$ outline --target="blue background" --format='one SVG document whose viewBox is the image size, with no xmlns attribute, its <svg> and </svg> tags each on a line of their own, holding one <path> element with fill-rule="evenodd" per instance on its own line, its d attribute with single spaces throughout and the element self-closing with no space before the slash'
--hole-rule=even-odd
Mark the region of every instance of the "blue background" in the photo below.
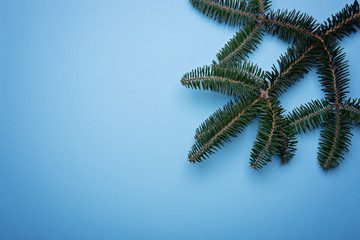
<svg viewBox="0 0 360 240">
<path fill-rule="evenodd" d="M 51 0 L 0 0 L 0 7 L 0 235 L 0 239 L 245 239 L 360 239 L 359 225 L 360 181 L 360 130 L 355 128 L 351 151 L 338 169 L 324 173 L 318 164 L 316 156 L 320 130 L 299 137 L 298 153 L 289 165 L 281 166 L 277 158 L 261 172 L 249 168 L 248 159 L 257 128 L 257 121 L 224 149 L 204 163 L 193 165 L 187 161 L 187 152 L 193 143 L 194 130 L 207 116 L 227 102 L 227 97 L 212 93 L 186 89 L 179 84 L 182 75 L 196 67 L 211 63 L 219 50 L 237 30 L 209 20 L 191 7 L 187 0 L 124 1 L 106 0 L 97 1 Z M 273 0 L 273 8 L 297 9 L 311 14 L 321 22 L 352 0 L 305 0 L 299 1 Z M 324 97 L 313 70 L 307 77 L 286 93 L 281 99 L 285 108 L 289 110 L 312 99 Z M 360 97 L 359 34 L 345 39 L 342 43 L 350 63 L 351 79 L 351 96 Z M 287 46 L 275 38 L 268 36 L 251 59 L 267 71 Z"/>
</svg>

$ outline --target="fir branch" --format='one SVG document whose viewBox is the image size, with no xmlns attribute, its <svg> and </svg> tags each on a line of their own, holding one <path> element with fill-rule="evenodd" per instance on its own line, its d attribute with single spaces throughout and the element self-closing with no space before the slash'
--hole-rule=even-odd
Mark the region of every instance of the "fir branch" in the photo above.
<svg viewBox="0 0 360 240">
<path fill-rule="evenodd" d="M 345 61 L 345 55 L 342 50 L 339 46 L 338 42 L 323 42 L 323 47 L 317 55 L 316 63 L 318 71 L 317 71 L 320 76 L 320 81 L 322 86 L 325 93 L 326 98 L 331 102 L 338 104 L 344 102 L 346 95 L 348 92 L 348 84 L 349 80 L 348 78 L 349 74 L 347 61 Z"/>
<path fill-rule="evenodd" d="M 282 164 L 288 163 L 294 156 L 296 151 L 296 143 L 297 145 L 296 135 L 293 129 L 286 127 L 290 125 L 290 122 L 285 119 L 283 116 L 283 120 L 280 124 L 282 125 L 278 128 L 280 129 L 282 143 L 280 145 L 277 150 L 277 154 L 280 158 Z"/>
<path fill-rule="evenodd" d="M 266 99 L 266 103 L 263 103 L 268 106 L 263 111 L 261 114 L 261 119 L 259 128 L 255 143 L 252 150 L 250 162 L 250 167 L 254 169 L 258 170 L 264 167 L 267 163 L 271 161 L 271 158 L 276 152 L 277 147 L 279 146 L 281 141 L 281 137 L 278 131 L 276 131 L 279 124 L 281 115 L 282 113 L 279 109 L 279 102 L 276 100 L 271 101 L 270 99 Z"/>
<path fill-rule="evenodd" d="M 250 23 L 236 34 L 234 38 L 229 41 L 223 49 L 221 49 L 217 56 L 220 65 L 230 61 L 241 61 L 247 58 L 249 54 L 256 50 L 262 39 L 264 35 L 261 27 L 262 21 Z"/>
<path fill-rule="evenodd" d="M 351 5 L 346 5 L 341 11 L 334 15 L 321 25 L 318 30 L 318 34 L 324 38 L 328 37 L 332 37 L 336 38 L 340 40 L 345 37 L 353 33 L 357 32 L 357 29 L 360 28 L 360 9 L 359 4 L 357 0 Z"/>
<path fill-rule="evenodd" d="M 287 119 L 290 124 L 285 127 L 288 128 L 292 128 L 294 132 L 299 134 L 308 132 L 306 130 L 312 130 L 322 126 L 328 115 L 335 107 L 337 105 L 331 103 L 325 99 L 321 99 L 323 100 L 318 100 L 312 101 L 306 104 L 294 109 L 292 112 L 287 115 Z"/>
<path fill-rule="evenodd" d="M 356 109 L 346 105 L 340 104 L 340 106 L 347 109 L 355 112 L 359 114 L 360 114 L 360 110 L 358 109 Z"/>
<path fill-rule="evenodd" d="M 259 113 L 261 119 L 258 132 L 251 155 L 250 163 L 252 168 L 260 169 L 267 164 L 275 153 L 281 158 L 282 163 L 288 162 L 294 155 L 296 148 L 296 135 L 322 126 L 318 158 L 319 162 L 324 169 L 336 167 L 342 161 L 350 143 L 352 125 L 360 125 L 360 99 L 347 99 L 349 76 L 348 66 L 345 56 L 336 39 L 340 39 L 359 29 L 359 6 L 357 1 L 352 5 L 345 8 L 319 27 L 315 19 L 306 14 L 295 11 L 270 11 L 270 1 L 264 0 L 189 0 L 197 9 L 213 19 L 235 26 L 244 26 L 230 42 L 222 49 L 218 55 L 219 64 L 197 69 L 185 75 L 182 80 L 183 84 L 188 87 L 214 91 L 236 97 L 234 102 L 230 102 L 207 119 L 196 131 L 196 142 L 189 153 L 189 161 L 194 162 L 200 162 L 216 151 L 233 137 L 237 136 L 251 121 Z M 315 65 L 325 94 L 325 99 L 312 101 L 295 109 L 285 117 L 284 111 L 279 102 L 278 97 L 303 77 Z M 272 71 L 265 73 L 254 64 L 243 62 L 249 54 L 256 50 L 263 36 L 264 30 L 288 43 L 294 43 L 278 61 L 278 67 L 273 66 Z"/>
<path fill-rule="evenodd" d="M 249 0 L 249 7 L 253 8 L 251 9 L 256 9 L 255 11 L 260 13 L 260 16 L 263 18 L 268 11 L 270 10 L 271 5 L 271 1 L 269 0 Z"/>
<path fill-rule="evenodd" d="M 306 14 L 295 11 L 280 10 L 276 11 L 270 11 L 270 13 L 265 16 L 264 21 L 265 28 L 267 32 L 271 35 L 276 36 L 282 40 L 288 43 L 293 43 L 301 39 L 310 37 L 314 39 L 319 39 L 318 35 L 313 32 L 319 27 L 314 18 Z"/>
<path fill-rule="evenodd" d="M 340 162 L 344 159 L 344 153 L 348 152 L 351 141 L 352 134 L 351 133 L 352 127 L 350 122 L 341 114 L 340 109 L 337 109 L 335 114 L 333 113 L 329 116 L 328 121 L 324 125 L 324 129 L 321 133 L 320 145 L 319 146 L 318 160 L 323 169 L 327 170 L 328 169 L 338 167 Z"/>
<path fill-rule="evenodd" d="M 334 91 L 335 95 L 335 101 L 337 105 L 339 102 L 339 97 L 337 83 L 337 77 L 336 75 L 334 63 L 331 55 L 326 45 L 324 43 L 324 48 L 327 54 L 331 70 L 333 82 Z"/>
<path fill-rule="evenodd" d="M 351 122 L 356 126 L 360 126 L 360 99 L 353 99 L 349 98 L 344 104 L 340 104 L 341 108 L 342 106 L 342 111 L 345 116 L 346 114 L 347 119 Z"/>
<path fill-rule="evenodd" d="M 350 110 L 359 114 L 360 114 L 360 99 L 350 99 L 352 98 L 348 99 L 345 103 L 346 104 L 340 104 L 341 107 L 346 108 Z"/>
<path fill-rule="evenodd" d="M 332 147 L 328 157 L 326 161 L 323 164 L 323 168 L 326 169 L 328 168 L 330 161 L 333 157 L 334 152 L 338 141 L 340 124 L 340 114 L 338 106 L 337 105 L 336 117 L 336 127 L 335 134 Z"/>
<path fill-rule="evenodd" d="M 223 109 L 219 110 L 215 113 L 206 121 L 202 124 L 200 132 L 205 133 L 202 137 L 198 139 L 192 148 L 189 153 L 189 161 L 193 163 L 203 161 L 207 157 L 212 154 L 223 146 L 225 142 L 229 142 L 231 137 L 235 137 L 237 134 L 242 132 L 247 125 L 251 123 L 252 119 L 254 119 L 257 113 L 256 105 L 260 100 L 260 98 L 253 99 L 250 101 L 246 101 L 242 102 L 238 100 L 234 103 L 230 102 L 229 104 L 225 105 Z M 209 128 L 210 125 L 215 127 Z"/>
<path fill-rule="evenodd" d="M 261 84 L 246 74 L 241 74 L 235 71 L 214 67 L 216 66 L 205 66 L 202 68 L 198 68 L 184 75 L 181 82 L 185 87 L 196 89 L 200 89 L 207 90 L 224 94 L 231 96 L 239 96 L 248 92 L 257 92 L 261 85 Z"/>
<path fill-rule="evenodd" d="M 189 0 L 194 7 L 205 15 L 213 19 L 231 26 L 242 26 L 255 20 L 258 20 L 264 23 L 268 32 L 272 35 L 276 35 L 281 39 L 289 43 L 293 42 L 300 36 L 309 36 L 315 38 L 319 38 L 319 36 L 313 33 L 317 29 L 318 25 L 312 17 L 306 14 L 294 11 L 290 12 L 286 11 L 282 11 L 272 12 L 266 14 L 264 13 L 270 9 L 270 2 L 265 0 L 265 8 L 263 7 L 263 12 L 261 9 L 262 1 L 253 0 L 249 1 L 243 0 Z"/>
<path fill-rule="evenodd" d="M 267 77 L 271 83 L 267 90 L 270 95 L 278 96 L 285 92 L 287 88 L 291 86 L 297 81 L 304 77 L 305 74 L 309 72 L 310 69 L 313 65 L 313 61 L 312 57 L 309 53 L 316 47 L 316 44 L 312 44 L 312 45 L 308 47 L 304 46 L 298 47 L 289 47 L 285 55 L 280 56 L 280 60 L 278 60 L 279 70 L 273 65 L 273 71 L 267 75 Z"/>
<path fill-rule="evenodd" d="M 217 21 L 222 22 L 231 26 L 241 26 L 247 23 L 256 19 L 260 19 L 259 12 L 255 12 L 249 5 L 247 1 L 243 0 L 234 1 L 226 0 L 189 0 L 194 7 L 205 15 Z"/>
<path fill-rule="evenodd" d="M 230 79 L 225 78 L 221 77 L 199 77 L 197 78 L 183 79 L 182 82 L 185 85 L 190 82 L 198 81 L 209 80 L 214 80 L 216 81 L 228 83 L 239 84 L 243 86 L 251 89 L 256 90 L 256 88 L 241 82 Z M 205 89 L 208 87 L 202 87 Z M 192 85 L 195 86 L 199 86 L 197 85 Z M 221 85 L 220 83 L 219 85 Z"/>
<path fill-rule="evenodd" d="M 232 71 L 236 72 L 241 76 L 246 77 L 244 78 L 249 77 L 254 80 L 259 82 L 259 83 L 267 85 L 269 84 L 265 79 L 265 72 L 259 67 L 255 64 L 250 62 L 239 62 L 228 64 L 224 64 L 220 66 L 215 64 L 214 67 L 225 71 Z"/>
</svg>

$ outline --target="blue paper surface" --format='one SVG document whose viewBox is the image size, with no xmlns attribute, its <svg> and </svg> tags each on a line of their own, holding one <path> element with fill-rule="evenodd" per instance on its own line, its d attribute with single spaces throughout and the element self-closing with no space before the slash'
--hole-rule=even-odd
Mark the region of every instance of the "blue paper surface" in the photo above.
<svg viewBox="0 0 360 240">
<path fill-rule="evenodd" d="M 0 6 L 0 239 L 247 239 L 359 239 L 360 193 L 360 130 L 355 128 L 350 151 L 338 169 L 324 172 L 317 162 L 317 152 L 320 130 L 299 136 L 298 153 L 288 165 L 282 166 L 277 158 L 261 171 L 252 171 L 248 162 L 252 145 L 256 135 L 258 120 L 249 126 L 245 132 L 205 162 L 194 165 L 187 162 L 187 153 L 194 141 L 194 131 L 208 116 L 227 102 L 228 97 L 208 92 L 186 89 L 179 83 L 183 74 L 199 66 L 211 63 L 219 49 L 234 35 L 237 29 L 222 25 L 209 19 L 198 12 L 185 0 L 140 0 L 136 1 L 112 0 L 91 1 L 77 0 L 48 1 L 42 0 L 21 1 L 1 0 Z M 321 22 L 353 1 L 345 0 L 307 0 L 297 1 L 273 0 L 273 9 L 296 9 L 311 14 Z M 314 70 L 281 97 L 282 104 L 288 110 L 324 96 Z M 350 97 L 360 97 L 360 33 L 343 40 L 341 44 L 350 61 Z M 250 59 L 269 71 L 287 46 L 279 40 L 267 35 L 263 43 Z"/>
</svg>

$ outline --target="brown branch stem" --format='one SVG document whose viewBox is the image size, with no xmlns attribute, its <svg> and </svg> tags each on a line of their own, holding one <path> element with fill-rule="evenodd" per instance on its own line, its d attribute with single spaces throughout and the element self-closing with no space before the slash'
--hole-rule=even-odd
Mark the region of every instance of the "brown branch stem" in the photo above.
<svg viewBox="0 0 360 240">
<path fill-rule="evenodd" d="M 233 80 L 225 78 L 219 77 L 197 77 L 199 78 L 183 79 L 182 80 L 182 84 L 186 83 L 187 82 L 202 80 L 216 80 L 221 81 L 228 82 L 236 84 L 239 84 L 245 87 L 250 88 L 254 90 L 258 90 L 256 88 L 250 85 L 245 84 L 238 81 Z"/>
<path fill-rule="evenodd" d="M 264 12 L 262 0 L 259 0 L 261 12 L 261 16 L 264 17 Z"/>
</svg>

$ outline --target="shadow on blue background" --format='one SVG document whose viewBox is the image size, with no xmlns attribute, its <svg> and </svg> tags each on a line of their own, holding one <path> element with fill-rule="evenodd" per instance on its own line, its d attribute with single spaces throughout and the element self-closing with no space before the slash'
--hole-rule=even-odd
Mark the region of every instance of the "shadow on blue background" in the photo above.
<svg viewBox="0 0 360 240">
<path fill-rule="evenodd" d="M 178 1 L 80 1 L 2 0 L 0 4 L 1 51 L 0 88 L 0 239 L 333 239 L 360 239 L 358 230 L 360 193 L 359 184 L 359 129 L 354 130 L 353 144 L 340 168 L 326 173 L 320 169 L 316 158 L 319 130 L 299 137 L 298 153 L 289 165 L 281 166 L 277 158 L 262 171 L 255 172 L 250 169 L 248 161 L 258 122 L 254 122 L 247 130 L 206 162 L 194 165 L 187 162 L 187 152 L 193 143 L 194 130 L 207 116 L 227 102 L 228 97 L 183 88 L 180 83 L 181 76 L 191 69 L 210 63 L 220 48 L 229 40 L 236 30 L 211 21 L 193 9 L 186 0 Z M 293 8 L 310 13 L 321 21 L 342 8 L 348 1 L 305 0 L 299 1 L 274 0 L 273 8 Z M 288 111 L 301 104 L 323 96 L 314 71 L 280 98 Z M 360 51 L 358 33 L 342 41 L 350 64 L 351 78 L 351 96 L 360 97 L 360 74 L 358 58 Z M 278 40 L 269 36 L 251 59 L 267 71 L 286 47 Z"/>
</svg>

